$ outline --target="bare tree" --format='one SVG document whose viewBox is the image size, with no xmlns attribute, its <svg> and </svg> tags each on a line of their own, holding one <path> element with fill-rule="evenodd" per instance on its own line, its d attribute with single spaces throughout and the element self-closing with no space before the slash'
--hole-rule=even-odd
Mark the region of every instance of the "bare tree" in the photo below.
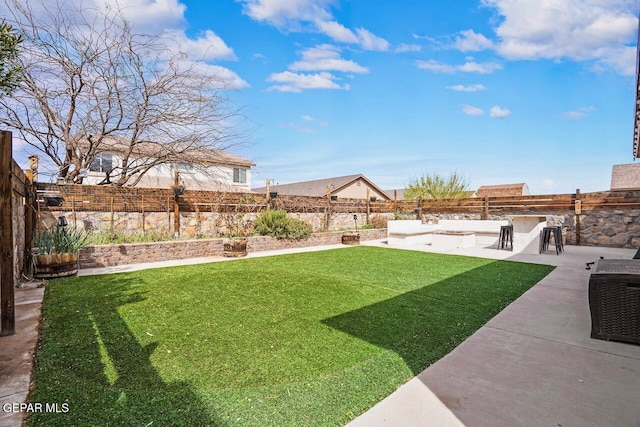
<svg viewBox="0 0 640 427">
<path fill-rule="evenodd" d="M 7 21 L 23 38 L 22 49 L 15 66 L 23 70 L 22 80 L 10 98 L 0 98 L 0 123 L 16 130 L 21 138 L 49 158 L 57 167 L 58 175 L 70 182 L 82 183 L 83 174 L 100 152 L 118 151 L 121 161 L 109 177 L 115 185 L 135 185 L 149 169 L 163 163 L 197 159 L 205 149 L 225 150 L 240 140 L 237 130 L 243 116 L 228 96 L 230 86 L 223 77 L 214 72 L 218 69 L 190 59 L 172 46 L 166 36 L 136 33 L 118 6 L 108 6 L 103 9 L 78 7 L 64 0 L 40 2 L 35 12 L 29 2 L 5 0 L 9 11 Z"/>
</svg>

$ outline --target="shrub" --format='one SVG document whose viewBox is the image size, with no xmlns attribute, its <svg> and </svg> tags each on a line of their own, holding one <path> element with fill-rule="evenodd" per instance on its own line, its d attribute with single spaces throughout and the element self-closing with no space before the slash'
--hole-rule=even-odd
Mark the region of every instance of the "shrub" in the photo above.
<svg viewBox="0 0 640 427">
<path fill-rule="evenodd" d="M 255 231 L 260 235 L 266 235 L 275 237 L 279 239 L 287 238 L 296 239 L 300 239 L 309 237 L 312 231 L 311 226 L 301 220 L 290 218 L 286 211 L 279 209 L 277 210 L 270 210 L 264 211 L 258 215 L 255 221 Z"/>
</svg>

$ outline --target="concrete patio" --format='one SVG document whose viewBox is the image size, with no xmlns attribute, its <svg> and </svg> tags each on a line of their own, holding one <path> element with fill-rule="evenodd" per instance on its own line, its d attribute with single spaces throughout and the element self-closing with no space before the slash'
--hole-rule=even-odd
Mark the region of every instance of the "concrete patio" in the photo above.
<svg viewBox="0 0 640 427">
<path fill-rule="evenodd" d="M 594 426 L 640 426 L 640 345 L 590 339 L 591 318 L 588 303 L 588 272 L 584 264 L 600 257 L 632 259 L 636 250 L 567 246 L 564 254 L 514 254 L 508 251 L 477 247 L 448 251 L 456 254 L 555 265 L 556 269 L 495 317 L 453 351 L 404 385 L 369 411 L 350 423 L 350 427 L 369 426 Z M 431 251 L 429 245 L 416 245 L 405 249 Z M 381 241 L 373 244 L 387 246 Z"/>
<path fill-rule="evenodd" d="M 589 271 L 584 270 L 584 263 L 602 256 L 609 258 L 631 258 L 636 250 L 567 246 L 564 254 L 515 254 L 508 251 L 477 247 L 447 251 L 452 254 L 556 265 L 556 269 L 445 357 L 402 386 L 390 396 L 348 425 L 357 426 L 640 426 L 640 346 L 590 339 L 590 318 L 587 295 Z M 18 335 L 0 338 L 0 405 L 23 402 L 27 395 L 31 371 L 31 356 L 36 344 L 38 323 L 43 293 L 41 289 L 16 289 Z M 80 271 L 82 275 L 115 272 L 182 264 L 230 260 L 222 257 L 216 257 Z M 0 414 L 0 426 L 21 426 L 22 415 L 2 410 Z M 266 256 L 297 251 L 332 249 L 341 245 L 257 253 L 249 256 Z M 414 245 L 402 249 L 432 251 L 429 245 Z M 389 247 L 384 241 L 371 241 L 362 244 Z"/>
</svg>

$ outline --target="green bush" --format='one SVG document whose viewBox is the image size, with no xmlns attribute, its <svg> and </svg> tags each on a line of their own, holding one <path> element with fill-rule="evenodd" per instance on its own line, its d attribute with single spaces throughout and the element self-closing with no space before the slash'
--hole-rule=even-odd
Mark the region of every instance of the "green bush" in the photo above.
<svg viewBox="0 0 640 427">
<path fill-rule="evenodd" d="M 271 236 L 281 239 L 285 238 L 296 239 L 301 239 L 309 237 L 312 231 L 311 226 L 301 220 L 290 218 L 285 210 L 268 210 L 263 212 L 258 215 L 255 221 L 255 230 L 257 234 Z"/>
<path fill-rule="evenodd" d="M 63 227 L 55 227 L 43 230 L 36 238 L 34 243 L 39 249 L 39 254 L 70 253 L 74 253 L 78 251 L 88 244 L 89 236 L 85 231 L 81 229 L 71 228 L 67 230 Z"/>
</svg>

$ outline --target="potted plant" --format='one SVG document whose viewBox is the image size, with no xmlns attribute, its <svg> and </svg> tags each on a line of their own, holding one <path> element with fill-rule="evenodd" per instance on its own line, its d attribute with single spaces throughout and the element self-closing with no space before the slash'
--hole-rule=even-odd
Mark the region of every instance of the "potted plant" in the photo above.
<svg viewBox="0 0 640 427">
<path fill-rule="evenodd" d="M 54 278 L 72 276 L 78 273 L 78 257 L 80 249 L 88 244 L 89 234 L 82 230 L 78 229 L 73 229 L 67 230 L 66 227 L 59 225 L 52 229 L 46 229 L 36 237 L 35 242 L 38 252 L 34 257 L 35 270 L 34 275 L 35 278 Z"/>
<path fill-rule="evenodd" d="M 360 243 L 360 233 L 358 233 L 357 226 L 357 222 L 358 218 L 357 214 L 354 214 L 353 218 L 355 227 L 354 231 L 348 231 L 343 233 L 342 238 L 342 244 L 351 245 L 359 245 Z"/>
<path fill-rule="evenodd" d="M 232 237 L 227 239 L 223 243 L 223 253 L 225 257 L 242 257 L 247 255 L 247 241 L 248 241 L 246 237 Z"/>
<path fill-rule="evenodd" d="M 178 197 L 184 194 L 185 186 L 181 184 L 177 184 L 179 185 L 175 185 L 171 188 L 173 189 L 174 196 Z"/>
</svg>

